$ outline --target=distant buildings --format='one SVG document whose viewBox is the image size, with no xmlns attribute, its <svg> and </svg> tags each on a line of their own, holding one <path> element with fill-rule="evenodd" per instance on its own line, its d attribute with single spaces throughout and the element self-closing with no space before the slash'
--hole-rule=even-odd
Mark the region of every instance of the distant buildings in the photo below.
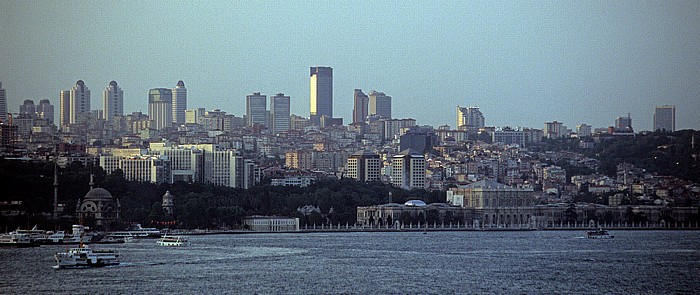
<svg viewBox="0 0 700 295">
<path fill-rule="evenodd" d="M 39 105 L 38 106 L 36 111 L 39 118 L 47 120 L 48 124 L 50 125 L 54 124 L 54 106 L 52 105 L 51 104 L 49 100 L 45 99 L 41 100 Z"/>
<path fill-rule="evenodd" d="M 502 184 L 492 180 L 484 180 L 455 188 L 451 188 L 446 192 L 447 203 L 466 208 L 471 208 L 475 209 L 475 224 L 488 225 L 504 225 L 508 226 L 522 224 L 528 224 L 531 217 L 535 214 L 534 207 L 534 198 L 532 194 L 532 189 L 528 189 L 512 187 Z"/>
<path fill-rule="evenodd" d="M 261 95 L 260 92 L 255 92 L 252 94 L 246 96 L 246 114 L 247 126 L 251 127 L 256 124 L 267 127 L 267 95 Z"/>
<path fill-rule="evenodd" d="M 615 128 L 619 130 L 631 130 L 632 128 L 632 120 L 630 114 L 629 116 L 629 113 L 627 117 L 617 117 L 615 121 Z"/>
<path fill-rule="evenodd" d="M 379 118 L 392 119 L 392 98 L 386 95 L 382 92 L 378 92 L 374 90 L 369 92 L 369 111 L 368 115 L 373 115 Z"/>
<path fill-rule="evenodd" d="M 60 125 L 62 128 L 70 124 L 70 91 L 60 91 L 59 96 L 59 121 Z"/>
<path fill-rule="evenodd" d="M 381 161 L 379 155 L 367 150 L 360 150 L 350 155 L 347 160 L 347 177 L 366 182 L 369 181 L 379 181 L 380 179 Z"/>
<path fill-rule="evenodd" d="M 587 137 L 592 135 L 592 126 L 590 125 L 584 124 L 580 124 L 576 126 L 576 132 L 578 136 L 579 137 Z"/>
<path fill-rule="evenodd" d="M 331 67 L 310 67 L 310 120 L 317 125 L 321 125 L 321 117 L 325 116 L 329 118 L 333 118 L 333 72 Z"/>
<path fill-rule="evenodd" d="M 185 122 L 185 112 L 187 108 L 187 89 L 186 89 L 183 81 L 179 80 L 175 88 L 172 88 L 172 114 L 173 124 L 174 122 L 176 127 L 186 123 Z"/>
<path fill-rule="evenodd" d="M 526 145 L 527 140 L 526 139 L 526 132 L 521 130 L 516 130 L 509 128 L 502 128 L 498 129 L 491 133 L 492 138 L 492 142 L 497 143 L 502 143 L 506 145 L 514 145 L 516 144 L 522 147 Z"/>
<path fill-rule="evenodd" d="M 410 149 L 422 154 L 430 150 L 433 146 L 437 145 L 437 137 L 432 129 L 428 127 L 421 127 L 413 126 L 408 128 L 404 134 L 400 136 L 400 145 L 399 150 L 403 151 L 404 150 Z"/>
<path fill-rule="evenodd" d="M 171 127 L 173 122 L 172 115 L 172 90 L 165 88 L 154 88 L 149 91 L 148 102 L 149 100 L 148 109 L 148 115 L 151 122 L 151 129 L 160 130 Z"/>
<path fill-rule="evenodd" d="M 0 122 L 7 123 L 7 118 L 8 120 L 7 113 L 7 102 L 6 91 L 2 86 L 1 81 L 0 83 Z"/>
<path fill-rule="evenodd" d="M 112 122 L 116 116 L 123 116 L 123 92 L 118 85 L 116 81 L 111 81 L 108 85 L 103 92 L 103 109 L 104 119 L 108 122 Z"/>
<path fill-rule="evenodd" d="M 655 109 L 653 121 L 653 130 L 656 131 L 675 132 L 675 113 L 676 109 L 674 105 L 666 105 L 662 106 L 657 106 Z"/>
<path fill-rule="evenodd" d="M 564 137 L 566 133 L 566 129 L 561 122 L 554 121 L 552 122 L 545 122 L 544 125 L 544 137 L 548 138 L 549 139 L 555 139 L 559 138 Z"/>
<path fill-rule="evenodd" d="M 22 105 L 20 105 L 19 112 L 19 117 L 22 118 L 35 118 L 36 116 L 36 108 L 33 101 L 28 99 L 24 101 Z"/>
<path fill-rule="evenodd" d="M 407 149 L 392 157 L 392 166 L 391 183 L 396 186 L 404 189 L 421 188 L 426 188 L 426 163 L 425 158 L 423 155 L 411 150 Z"/>
<path fill-rule="evenodd" d="M 69 106 L 70 118 L 69 124 L 78 124 L 82 123 L 86 121 L 89 115 L 90 111 L 90 91 L 89 89 L 82 80 L 78 80 L 75 85 L 70 91 L 70 102 Z"/>
<path fill-rule="evenodd" d="M 354 104 L 352 122 L 354 124 L 359 123 L 363 123 L 367 120 L 369 99 L 368 96 L 363 93 L 361 89 L 354 89 Z"/>
<path fill-rule="evenodd" d="M 270 128 L 273 134 L 277 134 L 291 129 L 290 126 L 290 97 L 286 96 L 282 93 L 278 93 L 270 98 Z"/>
<path fill-rule="evenodd" d="M 466 108 L 457 106 L 457 129 L 462 130 L 475 131 L 481 128 L 485 127 L 485 120 L 483 115 L 478 107 L 470 107 Z"/>
</svg>

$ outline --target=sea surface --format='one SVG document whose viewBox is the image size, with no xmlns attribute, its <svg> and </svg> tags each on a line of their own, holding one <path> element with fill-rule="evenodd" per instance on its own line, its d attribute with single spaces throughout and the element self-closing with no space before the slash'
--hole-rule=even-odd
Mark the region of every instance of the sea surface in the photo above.
<svg viewBox="0 0 700 295">
<path fill-rule="evenodd" d="M 245 234 L 190 236 L 191 247 L 158 247 L 156 240 L 148 239 L 134 243 L 113 245 L 93 245 L 94 248 L 114 248 L 120 251 L 122 264 L 114 267 L 86 269 L 54 269 L 53 253 L 66 250 L 67 246 L 56 245 L 33 248 L 0 248 L 0 294 L 316 294 L 549 294 L 553 293 L 608 294 L 700 294 L 700 231 L 645 231 L 610 231 L 616 238 L 604 240 L 584 239 L 582 231 L 558 231 L 420 232 L 303 233 L 293 234 Z"/>
</svg>

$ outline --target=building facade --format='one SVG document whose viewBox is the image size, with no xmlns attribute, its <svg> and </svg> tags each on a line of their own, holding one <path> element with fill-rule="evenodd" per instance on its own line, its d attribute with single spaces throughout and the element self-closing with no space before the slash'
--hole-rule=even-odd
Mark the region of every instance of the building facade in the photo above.
<svg viewBox="0 0 700 295">
<path fill-rule="evenodd" d="M 104 119 L 108 122 L 112 122 L 116 116 L 123 116 L 123 92 L 118 85 L 116 81 L 111 81 L 108 85 L 103 92 L 103 111 Z"/>
<path fill-rule="evenodd" d="M 320 125 L 321 119 L 324 116 L 329 118 L 333 118 L 333 71 L 331 67 L 310 67 L 310 119 L 313 124 Z"/>
<path fill-rule="evenodd" d="M 420 188 L 426 188 L 426 170 L 425 166 L 426 162 L 423 155 L 409 149 L 407 149 L 396 155 L 392 159 L 391 183 L 395 186 L 405 189 Z"/>
<path fill-rule="evenodd" d="M 508 226 L 529 224 L 531 217 L 535 215 L 534 208 L 534 198 L 532 194 L 532 189 L 527 189 L 511 187 L 492 180 L 483 180 L 467 185 L 449 189 L 446 194 L 447 203 L 466 208 L 471 208 L 475 209 L 473 226 L 496 226 L 503 225 Z"/>
<path fill-rule="evenodd" d="M 353 116 L 352 123 L 362 123 L 366 121 L 368 114 L 368 109 L 369 99 L 367 95 L 363 93 L 361 89 L 354 89 L 354 101 Z"/>
<path fill-rule="evenodd" d="M 50 125 L 55 123 L 54 122 L 54 107 L 50 102 L 49 100 L 45 99 L 41 100 L 38 106 L 37 110 L 37 114 L 39 118 L 47 120 L 47 121 Z"/>
<path fill-rule="evenodd" d="M 373 90 L 369 92 L 369 106 L 368 115 L 375 115 L 380 118 L 388 119 L 392 119 L 392 98 L 386 95 L 382 92 Z"/>
<path fill-rule="evenodd" d="M 457 106 L 457 129 L 464 130 L 468 130 L 475 131 L 481 128 L 485 127 L 485 120 L 483 115 L 479 108 L 480 107 L 463 107 Z"/>
<path fill-rule="evenodd" d="M 246 96 L 246 114 L 247 126 L 251 127 L 256 124 L 267 127 L 268 126 L 267 119 L 267 95 L 261 95 L 260 92 L 255 92 L 252 94 Z"/>
<path fill-rule="evenodd" d="M 290 130 L 290 97 L 286 96 L 282 93 L 278 93 L 270 99 L 270 128 L 274 134 L 278 134 L 285 131 Z"/>
<path fill-rule="evenodd" d="M 253 231 L 264 232 L 282 232 L 299 231 L 299 218 L 293 218 L 277 216 L 263 216 L 255 215 L 253 216 L 245 217 L 243 222 L 244 226 Z"/>
<path fill-rule="evenodd" d="M 164 88 L 155 88 L 150 90 L 148 99 L 149 103 L 148 108 L 148 115 L 151 122 L 151 129 L 160 130 L 171 127 L 173 122 L 172 115 L 172 90 Z"/>
<path fill-rule="evenodd" d="M 173 122 L 175 126 L 179 126 L 185 123 L 185 111 L 187 108 L 187 89 L 186 89 L 183 81 L 179 80 L 175 88 L 172 88 L 172 116 Z"/>
<path fill-rule="evenodd" d="M 369 181 L 380 181 L 381 161 L 379 155 L 367 150 L 360 150 L 350 155 L 347 160 L 347 177 L 366 182 Z"/>
<path fill-rule="evenodd" d="M 5 123 L 7 123 L 8 118 L 7 115 L 7 100 L 6 91 L 3 87 L 2 89 L 2 84 L 0 81 L 0 122 Z"/>
<path fill-rule="evenodd" d="M 82 80 L 78 80 L 75 85 L 70 91 L 70 124 L 79 124 L 85 122 L 88 118 L 91 109 L 90 106 L 90 91 L 89 89 Z"/>
<path fill-rule="evenodd" d="M 61 127 L 66 126 L 70 124 L 70 91 L 60 91 L 59 96 L 59 122 Z"/>
<path fill-rule="evenodd" d="M 654 122 L 653 131 L 658 131 L 675 132 L 675 117 L 676 109 L 674 105 L 665 105 L 663 106 L 657 106 L 655 109 L 653 121 Z"/>
</svg>

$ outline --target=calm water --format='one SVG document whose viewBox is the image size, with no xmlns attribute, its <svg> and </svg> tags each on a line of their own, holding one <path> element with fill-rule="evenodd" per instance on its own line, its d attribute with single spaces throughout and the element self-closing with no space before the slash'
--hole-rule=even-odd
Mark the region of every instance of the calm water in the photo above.
<svg viewBox="0 0 700 295">
<path fill-rule="evenodd" d="M 193 245 L 186 248 L 168 248 L 157 246 L 154 239 L 131 244 L 94 246 L 120 249 L 122 265 L 110 268 L 53 270 L 53 253 L 65 250 L 66 246 L 46 246 L 26 249 L 0 248 L 0 294 L 29 293 L 69 293 L 74 294 L 97 293 L 124 294 L 130 293 L 243 294 L 259 293 L 271 294 L 338 293 L 386 294 L 427 293 L 441 294 L 464 293 L 613 293 L 617 294 L 660 293 L 700 293 L 700 231 L 614 231 L 615 238 L 610 240 L 596 240 L 580 238 L 583 232 L 569 231 L 534 231 L 530 232 L 452 232 L 342 233 L 214 235 L 189 237 Z"/>
</svg>

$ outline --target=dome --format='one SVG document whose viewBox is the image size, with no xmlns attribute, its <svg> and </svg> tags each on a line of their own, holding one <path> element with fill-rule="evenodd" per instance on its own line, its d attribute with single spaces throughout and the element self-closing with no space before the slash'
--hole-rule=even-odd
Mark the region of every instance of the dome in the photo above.
<svg viewBox="0 0 700 295">
<path fill-rule="evenodd" d="M 421 207 L 426 206 L 426 203 L 420 200 L 410 200 L 404 203 L 406 204 L 403 205 L 410 206 Z"/>
<path fill-rule="evenodd" d="M 105 189 L 101 188 L 94 188 L 87 193 L 84 198 L 84 201 L 91 201 L 108 200 L 112 201 L 114 199 L 113 198 L 110 192 Z"/>
<path fill-rule="evenodd" d="M 176 86 L 183 87 L 185 87 L 184 82 L 181 80 L 179 80 Z"/>
</svg>

